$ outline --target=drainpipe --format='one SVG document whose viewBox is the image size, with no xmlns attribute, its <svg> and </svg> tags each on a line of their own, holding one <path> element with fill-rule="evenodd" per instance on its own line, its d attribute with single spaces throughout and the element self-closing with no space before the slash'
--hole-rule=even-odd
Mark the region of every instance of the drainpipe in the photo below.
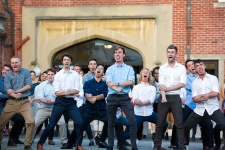
<svg viewBox="0 0 225 150">
<path fill-rule="evenodd" d="M 187 0 L 187 43 L 186 47 L 187 55 L 187 59 L 190 59 L 190 54 L 191 46 L 190 48 L 191 42 L 191 0 Z"/>
<path fill-rule="evenodd" d="M 6 11 L 10 14 L 11 18 L 11 36 L 10 34 L 11 38 L 11 43 L 7 44 L 7 43 L 5 44 L 11 46 L 11 55 L 14 56 L 15 55 L 14 46 L 14 42 L 15 40 L 14 35 L 14 31 L 15 21 L 14 17 L 15 19 L 15 14 L 14 13 L 8 6 L 8 0 L 4 0 L 4 7 Z"/>
</svg>

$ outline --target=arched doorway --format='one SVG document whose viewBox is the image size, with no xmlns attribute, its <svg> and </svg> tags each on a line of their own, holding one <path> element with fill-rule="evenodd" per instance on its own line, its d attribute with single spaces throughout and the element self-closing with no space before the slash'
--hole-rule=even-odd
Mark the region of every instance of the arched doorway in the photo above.
<svg viewBox="0 0 225 150">
<path fill-rule="evenodd" d="M 114 59 L 114 51 L 115 47 L 119 45 L 119 44 L 108 41 L 101 39 L 95 39 L 91 40 L 76 44 L 61 50 L 54 55 L 52 61 L 52 67 L 59 69 L 63 68 L 62 67 L 62 65 L 61 56 L 65 53 L 69 53 L 73 56 L 74 60 L 73 65 L 78 64 L 82 66 L 82 71 L 83 69 L 84 73 L 88 72 L 88 67 L 87 67 L 89 59 L 94 58 L 99 62 L 97 63 L 105 64 L 106 68 L 113 64 L 115 62 Z M 126 57 L 124 58 L 124 62 L 129 65 L 133 66 L 134 70 L 136 74 L 137 75 L 143 67 L 143 60 L 140 54 L 137 52 L 129 48 L 124 46 L 126 50 Z"/>
</svg>

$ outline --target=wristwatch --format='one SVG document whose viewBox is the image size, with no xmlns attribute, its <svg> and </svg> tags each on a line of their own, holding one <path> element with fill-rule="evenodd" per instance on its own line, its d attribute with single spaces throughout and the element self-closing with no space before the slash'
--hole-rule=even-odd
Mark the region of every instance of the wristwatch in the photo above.
<svg viewBox="0 0 225 150">
<path fill-rule="evenodd" d="M 120 83 L 118 83 L 117 86 L 120 86 Z"/>
</svg>

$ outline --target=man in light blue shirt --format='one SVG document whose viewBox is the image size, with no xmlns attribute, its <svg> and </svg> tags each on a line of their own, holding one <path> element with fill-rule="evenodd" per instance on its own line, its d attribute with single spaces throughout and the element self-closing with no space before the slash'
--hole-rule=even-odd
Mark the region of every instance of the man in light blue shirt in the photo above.
<svg viewBox="0 0 225 150">
<path fill-rule="evenodd" d="M 108 87 L 107 109 L 108 117 L 108 145 L 107 150 L 113 150 L 114 140 L 114 128 L 116 117 L 117 107 L 120 107 L 123 111 L 128 119 L 130 124 L 130 134 L 131 140 L 132 150 L 137 150 L 136 139 L 137 131 L 136 126 L 136 122 L 134 113 L 134 109 L 130 101 L 129 95 L 128 94 L 131 88 L 130 88 L 134 83 L 135 76 L 134 75 L 134 71 L 132 67 L 127 65 L 123 62 L 123 58 L 125 57 L 126 53 L 124 48 L 119 46 L 114 51 L 115 64 L 109 67 L 106 72 L 106 80 Z"/>
</svg>

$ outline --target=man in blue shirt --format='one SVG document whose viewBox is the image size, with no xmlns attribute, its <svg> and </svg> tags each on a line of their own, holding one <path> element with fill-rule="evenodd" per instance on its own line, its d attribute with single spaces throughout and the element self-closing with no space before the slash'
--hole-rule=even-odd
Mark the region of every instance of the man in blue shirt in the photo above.
<svg viewBox="0 0 225 150">
<path fill-rule="evenodd" d="M 134 71 L 132 67 L 127 65 L 123 62 L 124 56 L 125 58 L 126 53 L 124 48 L 119 46 L 114 51 L 115 64 L 109 67 L 106 72 L 106 79 L 108 87 L 107 107 L 108 119 L 108 141 L 109 141 L 107 150 L 113 150 L 114 140 L 114 126 L 116 118 L 117 107 L 120 107 L 123 111 L 128 119 L 130 124 L 130 136 L 131 140 L 132 150 L 137 150 L 136 139 L 137 132 L 136 123 L 134 112 L 134 109 L 130 101 L 129 95 L 128 94 L 131 88 L 130 88 L 134 83 L 135 76 L 134 75 Z"/>
<path fill-rule="evenodd" d="M 29 70 L 25 69 L 26 68 L 21 68 L 21 59 L 15 56 L 11 58 L 11 66 L 13 70 L 8 72 L 5 76 L 4 81 L 4 85 L 6 92 L 7 90 L 7 95 L 9 95 L 9 99 L 0 117 L 1 122 L 0 123 L 0 143 L 2 140 L 2 131 L 5 126 L 8 122 L 16 113 L 20 113 L 25 119 L 27 128 L 26 133 L 24 144 L 24 149 L 31 150 L 33 149 L 30 147 L 32 140 L 32 135 L 34 127 L 34 118 L 28 97 L 31 94 L 30 91 L 32 84 L 31 78 Z"/>
<path fill-rule="evenodd" d="M 9 138 L 8 142 L 8 146 L 16 146 L 16 144 L 22 144 L 24 143 L 19 140 L 19 136 L 24 126 L 25 121 L 23 117 L 19 114 L 18 113 L 14 115 L 11 120 L 14 122 L 14 123 L 11 129 Z M 8 101 L 8 96 L 4 88 L 4 78 L 7 72 L 12 70 L 12 67 L 9 65 L 5 64 L 3 67 L 0 78 L 0 114 L 1 114 L 6 104 L 7 99 Z"/>
</svg>

